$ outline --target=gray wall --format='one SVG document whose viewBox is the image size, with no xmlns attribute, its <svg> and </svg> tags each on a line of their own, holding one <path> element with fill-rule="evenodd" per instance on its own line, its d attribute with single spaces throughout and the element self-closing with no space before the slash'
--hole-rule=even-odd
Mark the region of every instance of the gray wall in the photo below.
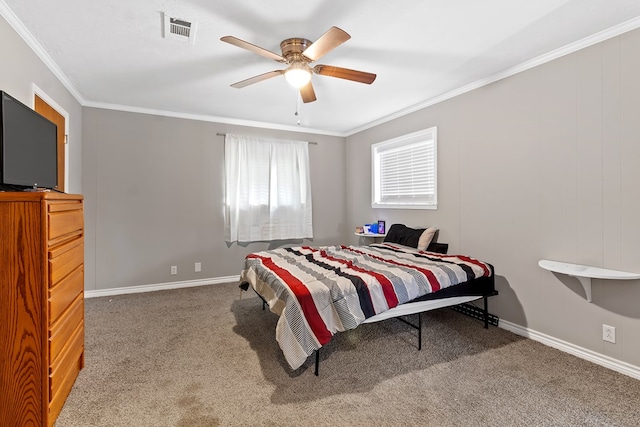
<svg viewBox="0 0 640 427">
<path fill-rule="evenodd" d="M 535 68 L 347 138 L 347 228 L 378 219 L 413 225 L 440 227 L 440 241 L 450 242 L 450 251 L 472 255 L 495 264 L 500 296 L 491 301 L 492 310 L 503 319 L 579 346 L 640 367 L 640 281 L 593 281 L 593 303 L 586 302 L 583 290 L 576 279 L 553 274 L 538 267 L 538 260 L 549 259 L 598 266 L 640 273 L 640 98 L 640 29 Z M 437 211 L 379 210 L 370 207 L 370 182 L 359 177 L 370 176 L 370 159 L 362 152 L 369 152 L 370 144 L 432 126 L 438 126 L 438 174 L 439 207 Z M 617 344 L 602 342 L 602 323 L 617 327 Z"/>
<path fill-rule="evenodd" d="M 445 102 L 347 138 L 346 146 L 342 138 L 299 134 L 88 108 L 84 109 L 14 31 L 0 17 L 0 48 L 9 67 L 0 67 L 0 87 L 30 106 L 34 82 L 70 114 L 70 192 L 85 194 L 86 246 L 86 290 L 90 290 L 237 275 L 244 254 L 269 247 L 265 243 L 228 247 L 222 236 L 222 140 L 216 132 L 233 132 L 318 141 L 318 145 L 310 147 L 314 201 L 315 244 L 358 243 L 351 232 L 355 226 L 378 219 L 415 225 L 438 225 L 441 240 L 451 243 L 451 251 L 473 255 L 495 264 L 500 294 L 492 303 L 492 310 L 505 320 L 640 367 L 640 282 L 594 280 L 592 305 L 585 301 L 582 289 L 575 279 L 554 275 L 536 266 L 539 259 L 554 259 L 640 272 L 640 201 L 637 188 L 640 177 L 640 34 L 637 30 Z M 438 211 L 376 210 L 370 209 L 370 163 L 368 153 L 370 144 L 432 126 L 439 126 L 439 207 Z M 617 327 L 617 345 L 601 341 L 602 322 Z M 193 273 L 193 262 L 203 262 L 203 273 Z M 169 276 L 169 265 L 179 266 L 179 275 Z"/>
<path fill-rule="evenodd" d="M 85 276 L 86 290 L 95 290 L 189 280 L 234 276 L 239 274 L 245 254 L 275 246 L 267 243 L 253 243 L 248 245 L 228 244 L 224 241 L 223 194 L 224 165 L 223 158 L 224 139 L 216 133 L 237 133 L 313 141 L 318 145 L 309 145 L 313 204 L 314 239 L 303 243 L 318 245 L 344 243 L 345 233 L 346 202 L 344 189 L 345 155 L 344 138 L 234 126 L 215 123 L 93 108 L 84 108 L 84 172 L 83 176 L 87 227 L 87 270 Z M 194 273 L 194 262 L 202 262 L 202 272 Z M 178 265 L 178 275 L 170 276 L 170 265 Z M 283 243 L 298 244 L 303 241 Z"/>
<path fill-rule="evenodd" d="M 80 104 L 6 21 L 3 17 L 0 17 L 0 52 L 2 52 L 2 66 L 0 66 L 0 89 L 8 93 L 30 107 L 33 107 L 33 84 L 35 84 L 69 114 L 69 186 L 65 192 L 72 193 L 81 193 L 82 151 L 81 135 L 82 131 L 82 109 Z"/>
</svg>

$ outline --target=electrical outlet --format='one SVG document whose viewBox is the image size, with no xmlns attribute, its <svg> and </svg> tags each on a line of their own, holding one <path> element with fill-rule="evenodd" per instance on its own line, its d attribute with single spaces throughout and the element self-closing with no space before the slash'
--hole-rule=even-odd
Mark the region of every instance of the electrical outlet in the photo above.
<svg viewBox="0 0 640 427">
<path fill-rule="evenodd" d="M 177 266 L 171 266 L 171 275 L 177 275 Z"/>
<path fill-rule="evenodd" d="M 603 340 L 608 342 L 615 343 L 616 341 L 615 327 L 609 325 L 603 324 Z"/>
<path fill-rule="evenodd" d="M 202 268 L 201 264 L 200 262 L 196 262 L 195 265 L 194 270 L 195 268 L 195 272 L 201 272 Z"/>
</svg>

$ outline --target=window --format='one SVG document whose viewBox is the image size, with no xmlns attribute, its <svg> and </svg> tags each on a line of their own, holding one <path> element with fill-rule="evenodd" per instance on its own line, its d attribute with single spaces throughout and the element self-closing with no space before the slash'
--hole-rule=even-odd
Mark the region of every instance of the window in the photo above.
<svg viewBox="0 0 640 427">
<path fill-rule="evenodd" d="M 437 127 L 431 128 L 372 145 L 372 208 L 437 209 L 437 180 L 436 167 Z"/>
<path fill-rule="evenodd" d="M 304 141 L 291 141 L 227 134 L 225 138 L 225 238 L 227 242 L 246 242 L 312 238 L 312 210 L 309 166 L 308 143 Z"/>
</svg>

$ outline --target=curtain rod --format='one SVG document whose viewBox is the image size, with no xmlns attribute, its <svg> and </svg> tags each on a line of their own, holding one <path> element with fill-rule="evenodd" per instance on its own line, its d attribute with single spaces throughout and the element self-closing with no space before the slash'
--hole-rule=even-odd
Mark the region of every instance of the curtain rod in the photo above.
<svg viewBox="0 0 640 427">
<path fill-rule="evenodd" d="M 308 144 L 313 145 L 317 145 L 317 142 L 312 141 L 308 141 L 307 140 Z M 217 136 L 224 136 L 222 137 L 226 136 L 226 133 L 216 133 Z"/>
</svg>

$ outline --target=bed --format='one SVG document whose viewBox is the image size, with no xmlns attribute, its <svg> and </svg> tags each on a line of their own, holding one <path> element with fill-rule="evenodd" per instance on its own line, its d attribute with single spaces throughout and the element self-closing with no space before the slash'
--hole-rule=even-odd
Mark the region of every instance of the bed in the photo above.
<svg viewBox="0 0 640 427">
<path fill-rule="evenodd" d="M 484 323 L 488 326 L 487 297 L 497 294 L 494 284 L 494 270 L 492 265 L 468 256 L 446 254 L 447 244 L 431 242 L 434 232 L 430 229 L 414 229 L 395 223 L 389 230 L 384 242 L 361 246 L 340 245 L 320 247 L 302 246 L 276 249 L 248 254 L 240 277 L 241 287 L 246 290 L 251 286 L 269 308 L 279 316 L 276 328 L 276 339 L 290 367 L 297 370 L 315 351 L 316 357 L 315 375 L 318 375 L 319 353 L 321 347 L 327 344 L 335 333 L 353 329 L 358 325 L 464 303 L 478 299 L 484 299 Z M 421 318 L 416 325 L 406 322 L 421 331 Z"/>
</svg>

